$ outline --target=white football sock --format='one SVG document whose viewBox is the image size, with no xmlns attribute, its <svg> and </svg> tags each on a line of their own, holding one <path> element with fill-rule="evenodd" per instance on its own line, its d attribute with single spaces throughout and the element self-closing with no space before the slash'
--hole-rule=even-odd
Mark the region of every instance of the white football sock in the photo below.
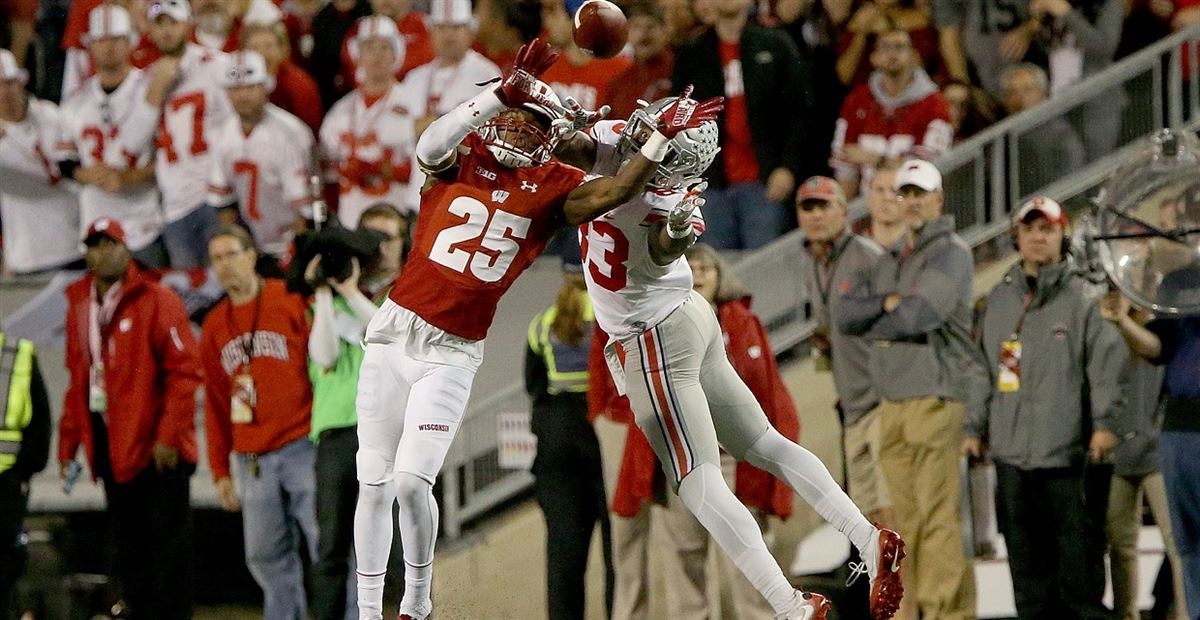
<svg viewBox="0 0 1200 620">
<path fill-rule="evenodd" d="M 849 538 L 862 554 L 869 546 L 875 529 L 854 503 L 836 483 L 823 463 L 809 451 L 789 440 L 774 429 L 770 429 L 751 446 L 746 455 L 746 460 L 755 466 L 768 472 L 783 481 L 790 487 L 828 522 Z"/>
<path fill-rule="evenodd" d="M 678 489 L 678 496 L 756 589 L 765 597 L 776 613 L 785 613 L 794 606 L 794 590 L 767 548 L 758 525 L 749 511 L 736 497 L 726 484 L 719 468 L 711 463 L 703 463 L 685 476 Z"/>
<path fill-rule="evenodd" d="M 354 536 L 359 616 L 361 620 L 373 620 L 382 617 L 383 593 L 393 531 L 392 506 L 396 496 L 394 480 L 382 484 L 372 485 L 360 483 L 354 522 Z"/>
<path fill-rule="evenodd" d="M 400 527 L 405 564 L 405 589 L 401 603 L 401 612 L 419 612 L 430 599 L 432 564 L 438 528 L 439 512 L 432 493 L 432 485 L 421 477 L 400 471 L 396 474 L 397 488 L 397 498 L 400 504 Z"/>
</svg>

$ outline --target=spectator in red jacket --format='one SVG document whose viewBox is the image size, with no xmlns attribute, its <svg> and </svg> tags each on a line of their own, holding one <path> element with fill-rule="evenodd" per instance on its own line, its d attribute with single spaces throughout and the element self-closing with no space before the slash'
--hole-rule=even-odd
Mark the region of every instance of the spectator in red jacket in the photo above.
<svg viewBox="0 0 1200 620">
<path fill-rule="evenodd" d="M 611 117 L 626 119 L 640 107 L 636 100 L 654 101 L 670 94 L 671 76 L 674 65 L 674 54 L 670 46 L 670 36 L 664 11 L 659 5 L 650 0 L 638 0 L 627 9 L 629 29 L 629 43 L 632 48 L 634 64 L 624 71 L 613 77 L 608 86 L 608 103 L 612 106 Z"/>
<path fill-rule="evenodd" d="M 264 618 L 305 618 L 307 611 L 300 547 L 306 545 L 309 558 L 316 558 L 317 529 L 315 519 L 315 447 L 308 438 L 311 418 L 311 389 L 307 366 L 308 321 L 306 304 L 299 295 L 288 293 L 282 280 L 264 279 L 254 271 L 258 254 L 250 234 L 243 228 L 227 224 L 208 241 L 211 264 L 228 296 L 208 313 L 201 334 L 201 356 L 205 371 L 206 431 L 209 459 L 222 508 L 243 511 L 245 556 L 249 570 L 264 591 Z M 231 470 L 231 451 L 237 464 Z"/>
<path fill-rule="evenodd" d="M 631 423 L 613 500 L 613 543 L 617 582 L 612 613 L 613 618 L 647 617 L 648 551 L 651 504 L 663 506 L 664 539 L 672 546 L 662 554 L 666 570 L 667 618 L 702 618 L 711 616 L 707 603 L 705 570 L 709 540 L 707 532 L 667 487 L 653 450 L 636 426 Z M 764 328 L 749 307 L 751 297 L 713 248 L 700 243 L 686 251 L 696 289 L 714 305 L 732 365 L 762 406 L 772 425 L 787 438 L 797 442 L 800 424 L 794 404 L 782 380 Z M 751 509 L 767 537 L 770 533 L 769 515 L 784 519 L 791 515 L 793 491 L 773 476 L 744 462 L 737 463 L 723 451 L 721 468 L 738 498 Z M 603 360 L 604 337 L 598 333 L 593 341 L 588 401 L 591 414 L 602 413 L 628 424 L 632 419 L 627 398 L 617 395 Z M 722 574 L 732 578 L 734 605 L 738 618 L 772 617 L 774 611 L 722 553 Z"/>
<path fill-rule="evenodd" d="M 120 222 L 102 217 L 89 226 L 84 241 L 89 272 L 65 290 L 68 300 L 66 365 L 70 375 L 59 430 L 60 472 L 65 478 L 80 446 L 84 447 L 93 477 L 103 482 L 118 555 L 118 569 L 130 618 L 189 618 L 191 614 L 191 529 L 189 483 L 197 458 L 194 423 L 196 391 L 200 381 L 197 347 L 182 300 L 172 291 L 154 281 L 132 260 Z"/>
<path fill-rule="evenodd" d="M 270 102 L 297 116 L 316 133 L 319 129 L 324 112 L 316 82 L 305 70 L 296 65 L 290 57 L 288 34 L 282 22 L 271 24 L 248 23 L 242 30 L 242 48 L 257 51 L 266 61 L 268 73 L 275 77 L 275 87 L 270 96 Z"/>
<path fill-rule="evenodd" d="M 848 197 L 852 198 L 868 188 L 875 167 L 885 160 L 901 161 L 913 157 L 932 159 L 950 147 L 952 136 L 948 103 L 922 67 L 907 31 L 896 28 L 877 35 L 870 61 L 875 68 L 867 83 L 856 88 L 846 97 L 836 126 L 831 164 Z"/>
</svg>

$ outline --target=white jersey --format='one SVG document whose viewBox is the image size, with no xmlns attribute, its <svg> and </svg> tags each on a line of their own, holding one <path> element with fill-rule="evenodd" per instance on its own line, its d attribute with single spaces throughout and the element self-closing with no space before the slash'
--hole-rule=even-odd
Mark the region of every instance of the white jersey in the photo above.
<svg viewBox="0 0 1200 620">
<path fill-rule="evenodd" d="M 311 202 L 309 187 L 313 141 L 311 130 L 295 116 L 272 104 L 267 104 L 261 121 L 246 136 L 239 117 L 231 116 L 215 135 L 212 167 L 209 179 L 209 205 L 226 207 L 236 201 L 242 216 L 259 245 L 266 253 L 281 257 L 287 251 L 292 239 L 299 210 Z"/>
<path fill-rule="evenodd" d="M 103 164 L 119 172 L 152 165 L 154 154 L 154 146 L 144 142 L 138 151 L 131 152 L 121 140 L 121 130 L 144 98 L 150 76 L 134 68 L 115 91 L 106 94 L 97 77 L 88 78 L 78 91 L 62 105 L 62 129 L 58 146 L 58 160 L 77 160 L 85 168 Z M 116 193 L 110 193 L 92 185 L 84 185 L 80 191 L 80 220 L 84 227 L 100 217 L 110 217 L 121 222 L 127 235 L 128 246 L 134 251 L 143 249 L 160 235 L 164 222 L 157 188 L 153 181 Z"/>
<path fill-rule="evenodd" d="M 648 191 L 587 224 L 580 226 L 581 249 L 587 286 L 597 322 L 613 339 L 622 340 L 639 334 L 659 323 L 688 298 L 693 286 L 691 271 L 685 258 L 681 256 L 667 266 L 656 265 L 649 251 L 649 237 L 652 223 L 664 221 L 671 209 L 683 199 L 686 191 L 680 189 Z M 621 165 L 614 149 L 625 121 L 601 121 L 590 131 L 597 142 L 597 157 L 591 175 L 614 175 Z M 693 215 L 693 226 L 698 234 L 704 231 L 703 219 L 697 209 Z"/>
<path fill-rule="evenodd" d="M 205 203 L 206 183 L 211 167 L 211 154 L 216 132 L 233 113 L 231 106 L 222 86 L 221 72 L 228 66 L 225 54 L 188 43 L 180 63 L 178 82 L 168 95 L 161 114 L 147 104 L 140 106 L 137 116 L 137 132 L 129 131 L 130 138 L 122 141 L 137 145 L 157 129 L 155 172 L 167 221 L 172 222 L 181 219 Z M 157 126 L 147 127 L 147 121 L 157 122 Z"/>
<path fill-rule="evenodd" d="M 414 167 L 412 158 L 416 140 L 413 119 L 405 108 L 400 84 L 393 84 L 387 93 L 368 107 L 361 90 L 356 89 L 337 102 L 326 115 L 320 130 L 320 140 L 323 162 L 336 173 L 339 184 L 338 218 L 346 228 L 356 228 L 360 214 L 375 203 L 387 202 L 406 212 L 414 212 L 417 205 L 408 203 L 408 184 Z"/>
<path fill-rule="evenodd" d="M 28 113 L 24 121 L 17 123 L 0 123 L 4 133 L 0 140 L 0 214 L 4 227 L 4 258 L 6 266 L 14 272 L 23 273 L 56 267 L 80 258 L 78 196 L 75 184 L 62 179 L 57 166 L 51 159 L 60 131 L 60 111 L 54 104 L 30 97 Z"/>
</svg>

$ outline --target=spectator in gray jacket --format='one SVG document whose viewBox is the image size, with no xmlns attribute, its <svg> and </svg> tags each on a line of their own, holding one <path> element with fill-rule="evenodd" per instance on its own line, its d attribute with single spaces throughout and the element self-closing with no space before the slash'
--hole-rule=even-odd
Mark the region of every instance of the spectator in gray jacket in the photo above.
<svg viewBox="0 0 1200 620">
<path fill-rule="evenodd" d="M 850 231 L 847 224 L 848 207 L 844 190 L 836 180 L 825 176 L 814 176 L 804 181 L 797 192 L 797 218 L 805 236 L 804 247 L 811 260 L 806 277 L 810 284 L 813 314 L 817 322 L 815 342 L 819 368 L 832 371 L 838 399 L 839 416 L 842 422 L 846 480 L 849 495 L 869 519 L 885 527 L 894 527 L 890 494 L 882 478 L 878 461 L 878 416 L 874 411 L 878 403 L 869 372 L 870 345 L 862 338 L 848 335 L 831 328 L 831 316 L 840 312 L 840 299 L 830 294 L 854 281 L 867 279 L 884 252 L 879 245 Z"/>
<path fill-rule="evenodd" d="M 970 248 L 954 231 L 954 219 L 943 214 L 944 198 L 941 175 L 933 163 L 909 159 L 897 171 L 895 185 L 908 226 L 908 243 L 878 263 L 868 279 L 839 285 L 840 309 L 833 318 L 842 332 L 873 341 L 870 353 L 871 378 L 881 400 L 876 412 L 880 419 L 880 463 L 892 497 L 898 529 L 906 537 L 909 567 L 904 583 L 915 585 L 917 605 L 923 618 L 935 620 L 973 618 L 975 613 L 973 570 L 963 551 L 957 436 L 961 431 L 971 384 L 985 379 L 971 338 L 973 262 Z"/>
<path fill-rule="evenodd" d="M 962 452 L 979 458 L 986 443 L 996 465 L 998 514 L 1008 553 L 1018 617 L 1022 620 L 1048 618 L 1102 619 L 1114 616 L 1102 603 L 1105 586 L 1104 522 L 1112 466 L 1103 464 L 1118 441 L 1114 431 L 1121 405 L 1120 374 L 1129 357 L 1117 330 L 1099 315 L 1097 288 L 1079 273 L 1066 250 L 1068 219 L 1060 205 L 1049 198 L 1037 197 L 1022 205 L 1014 217 L 1014 235 L 1020 260 L 991 292 L 981 321 L 980 338 L 991 382 L 985 387 L 987 407 L 971 411 L 964 433 Z"/>
<path fill-rule="evenodd" d="M 1026 195 L 1041 189 L 1068 172 L 1081 168 L 1086 161 L 1084 145 L 1074 127 L 1064 117 L 1054 117 L 1018 137 L 1018 147 L 1020 162 L 1018 195 Z M 1002 105 L 1008 115 L 1015 115 L 1039 105 L 1049 98 L 1049 78 L 1042 68 L 1031 63 L 1019 63 L 1005 67 L 1001 74 Z"/>
</svg>

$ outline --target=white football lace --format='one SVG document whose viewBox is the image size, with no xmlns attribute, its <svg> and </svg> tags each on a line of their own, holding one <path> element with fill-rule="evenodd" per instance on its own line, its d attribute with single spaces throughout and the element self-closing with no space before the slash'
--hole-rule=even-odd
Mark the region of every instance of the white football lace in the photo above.
<svg viewBox="0 0 1200 620">
<path fill-rule="evenodd" d="M 846 587 L 850 586 L 857 581 L 860 576 L 868 574 L 867 562 L 863 561 L 855 563 L 853 562 L 849 564 L 851 571 L 851 573 L 846 582 Z"/>
</svg>

